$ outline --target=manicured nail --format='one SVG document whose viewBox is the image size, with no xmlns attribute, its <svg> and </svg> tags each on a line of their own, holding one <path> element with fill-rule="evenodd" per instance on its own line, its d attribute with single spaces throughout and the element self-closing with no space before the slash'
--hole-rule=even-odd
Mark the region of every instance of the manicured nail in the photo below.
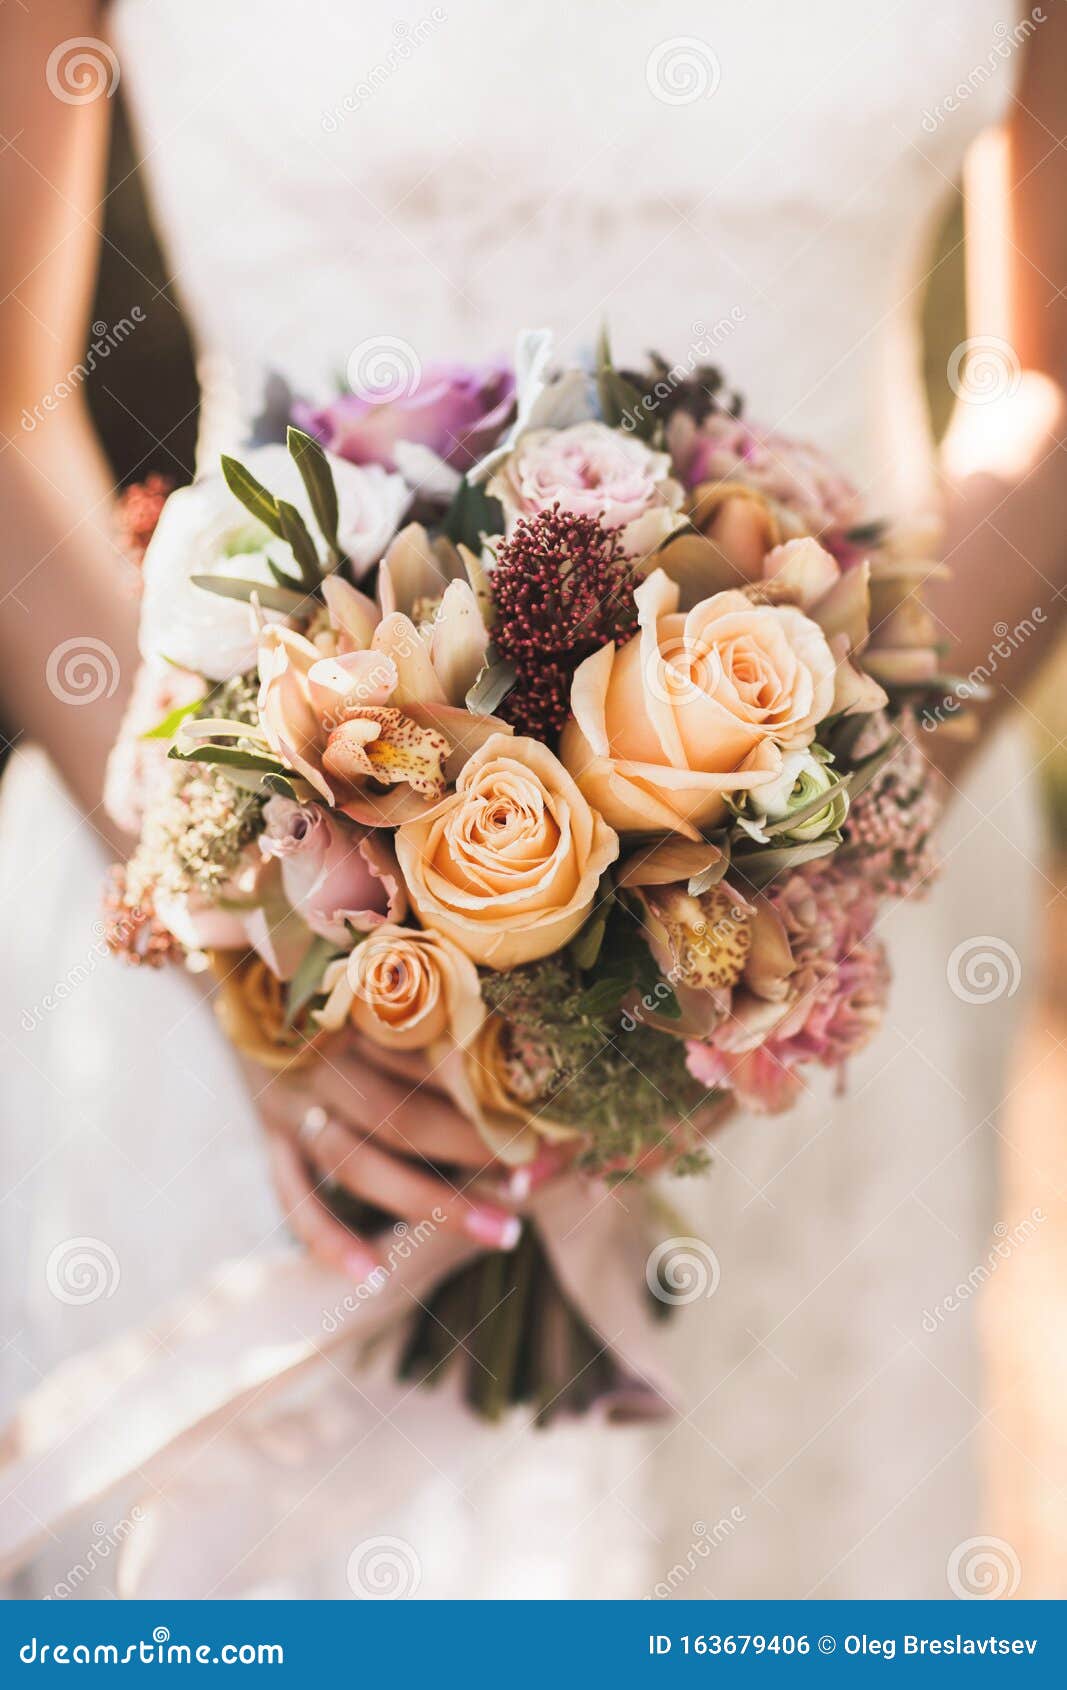
<svg viewBox="0 0 1067 1690">
<path fill-rule="evenodd" d="M 508 1212 L 483 1205 L 472 1205 L 463 1212 L 462 1225 L 469 1236 L 488 1247 L 508 1251 L 515 1248 L 521 1235 L 522 1227 L 521 1218 Z"/>
<path fill-rule="evenodd" d="M 547 1149 L 540 1152 L 528 1162 L 513 1169 L 506 1183 L 506 1194 L 515 1202 L 524 1201 L 532 1192 L 556 1174 L 564 1163 L 558 1151 Z"/>
<path fill-rule="evenodd" d="M 343 1258 L 343 1269 L 350 1277 L 360 1283 L 367 1282 L 375 1272 L 379 1265 L 367 1250 L 351 1249 L 346 1252 Z"/>
</svg>

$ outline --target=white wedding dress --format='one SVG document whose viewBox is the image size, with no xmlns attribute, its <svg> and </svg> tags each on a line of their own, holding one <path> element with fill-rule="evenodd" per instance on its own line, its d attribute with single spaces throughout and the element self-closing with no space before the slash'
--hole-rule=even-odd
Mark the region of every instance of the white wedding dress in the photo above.
<svg viewBox="0 0 1067 1690">
<path fill-rule="evenodd" d="M 110 24 L 164 245 L 200 349 L 204 460 L 248 435 L 272 371 L 311 395 L 325 392 L 353 349 L 378 336 L 400 342 L 422 359 L 508 355 L 518 327 L 550 324 L 568 355 L 587 349 L 604 319 L 623 358 L 653 347 L 674 359 L 705 334 L 753 415 L 836 453 L 878 510 L 928 505 L 933 455 L 922 400 L 917 318 L 928 246 L 970 140 L 1004 111 L 1014 72 L 997 0 L 910 0 L 873 10 L 833 0 L 805 4 L 451 0 L 397 25 L 389 6 L 259 0 L 120 0 Z M 349 1596 L 349 1555 L 368 1540 L 394 1539 L 425 1596 L 942 1596 L 952 1549 L 985 1529 L 978 1479 L 982 1414 L 973 1301 L 945 1319 L 923 1320 L 982 1259 L 996 1211 L 992 1149 L 1013 1002 L 966 1004 L 947 985 L 949 954 L 970 935 L 991 934 L 1025 958 L 1034 846 L 1022 757 L 995 745 L 945 830 L 946 876 L 927 902 L 892 908 L 882 925 L 897 972 L 888 1022 L 836 1100 L 825 1087 L 785 1119 L 738 1120 L 722 1134 L 711 1176 L 670 1190 L 688 1229 L 712 1243 L 722 1270 L 716 1294 L 681 1310 L 665 1340 L 686 1412 L 672 1425 L 484 1429 L 451 1403 L 326 1360 L 302 1374 L 299 1397 L 236 1414 L 195 1458 L 84 1509 L 14 1585 L 19 1592 Z M 41 758 L 20 755 L 5 782 L 0 880 L 5 1048 L 0 1366 L 9 1406 L 64 1357 L 146 1320 L 226 1257 L 254 1261 L 286 1241 L 241 1080 L 207 1010 L 183 977 L 131 975 L 104 957 L 94 923 L 103 857 Z M 88 1240 L 104 1295 L 56 1297 L 56 1263 L 71 1240 Z M 978 65 L 952 115 L 923 122 Z M 77 1459 L 92 1468 L 94 1449 L 74 1426 Z"/>
</svg>

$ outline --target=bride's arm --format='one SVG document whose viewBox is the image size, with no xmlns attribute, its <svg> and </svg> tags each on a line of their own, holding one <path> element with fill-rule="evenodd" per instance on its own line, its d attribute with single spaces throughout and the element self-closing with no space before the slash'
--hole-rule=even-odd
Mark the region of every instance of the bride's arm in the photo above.
<svg viewBox="0 0 1067 1690">
<path fill-rule="evenodd" d="M 960 400 L 945 446 L 949 525 L 947 551 L 953 578 L 930 593 L 931 603 L 955 646 L 950 663 L 954 674 L 988 679 L 994 696 L 982 709 L 985 726 L 1018 698 L 1061 632 L 1067 564 L 1067 172 L 1067 8 L 1056 5 L 1032 35 L 1006 134 L 981 140 L 966 182 L 968 245 L 968 336 L 979 339 L 974 356 L 984 360 L 996 399 Z M 934 741 L 951 770 L 967 749 L 937 734 Z"/>
<path fill-rule="evenodd" d="M 56 97 L 45 74 L 50 52 L 70 38 L 100 36 L 99 8 L 85 0 L 54 0 L 50 5 L 6 6 L 0 14 L 0 130 L 9 141 L 0 153 L 0 391 L 4 445 L 0 455 L 0 503 L 4 525 L 0 555 L 0 713 L 9 734 L 29 737 L 44 746 L 91 820 L 106 835 L 108 828 L 100 803 L 106 756 L 116 731 L 135 660 L 135 605 L 124 592 L 110 529 L 113 487 L 89 420 L 80 375 L 99 244 L 99 217 L 104 190 L 109 100 L 102 96 L 81 105 Z M 91 666 L 78 676 L 77 651 L 82 650 Z"/>
<path fill-rule="evenodd" d="M 99 9 L 85 0 L 55 0 L 51 5 L 7 6 L 0 13 L 0 131 L 11 143 L 0 151 L 0 385 L 3 405 L 0 486 L 4 524 L 0 555 L 0 715 L 11 730 L 45 746 L 95 827 L 109 831 L 100 803 L 105 765 L 136 664 L 135 605 L 121 590 L 121 570 L 109 532 L 113 489 L 89 420 L 78 377 L 96 265 L 108 135 L 107 97 L 77 104 L 56 97 L 45 74 L 50 53 L 60 42 L 100 35 Z M 509 1242 L 515 1223 L 508 1210 L 467 1190 L 486 1158 L 476 1133 L 445 1100 L 362 1065 L 321 1065 L 312 1079 L 284 1084 L 274 1075 L 257 1075 L 252 1093 L 266 1128 L 275 1181 L 288 1222 L 319 1258 L 362 1279 L 374 1262 L 373 1251 L 339 1224 L 322 1199 L 329 1177 L 366 1201 L 417 1222 L 427 1216 L 489 1244 Z M 78 695 L 76 673 L 54 659 L 67 642 L 101 667 L 85 696 Z M 426 1166 L 444 1161 L 467 1171 L 446 1182 Z M 305 1128 L 309 1111 L 321 1121 L 313 1138 Z"/>
</svg>

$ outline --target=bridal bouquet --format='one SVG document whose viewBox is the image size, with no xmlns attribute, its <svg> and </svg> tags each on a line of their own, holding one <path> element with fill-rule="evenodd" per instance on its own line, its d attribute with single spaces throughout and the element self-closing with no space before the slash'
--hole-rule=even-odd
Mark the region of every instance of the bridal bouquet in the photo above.
<svg viewBox="0 0 1067 1690">
<path fill-rule="evenodd" d="M 709 368 L 616 370 L 604 343 L 594 369 L 552 369 L 547 335 L 521 336 L 516 370 L 426 370 L 414 394 L 346 394 L 318 409 L 299 406 L 285 443 L 260 447 L 167 499 L 145 554 L 140 677 L 128 730 L 114 756 L 113 808 L 141 837 L 111 896 L 117 949 L 152 964 L 177 955 L 216 969 L 218 1014 L 236 1044 L 273 1069 L 311 1061 L 335 1039 L 421 1056 L 503 1164 L 526 1164 L 546 1141 L 572 1148 L 576 1171 L 613 1183 L 653 1166 L 703 1167 L 710 1133 L 732 1112 L 788 1109 L 818 1067 L 840 1072 L 881 1023 L 889 975 L 876 924 L 880 903 L 926 881 L 939 796 L 915 733 L 926 699 L 948 686 L 918 589 L 930 569 L 922 539 L 865 520 L 854 491 L 817 450 L 753 426 Z M 465 1270 L 472 1309 L 490 1273 L 512 1364 L 497 1397 L 549 1400 L 530 1332 L 552 1329 L 543 1294 L 550 1268 L 532 1234 L 507 1267 L 496 1256 Z M 436 1378 L 447 1359 L 424 1329 L 408 1348 L 407 1369 Z"/>
</svg>

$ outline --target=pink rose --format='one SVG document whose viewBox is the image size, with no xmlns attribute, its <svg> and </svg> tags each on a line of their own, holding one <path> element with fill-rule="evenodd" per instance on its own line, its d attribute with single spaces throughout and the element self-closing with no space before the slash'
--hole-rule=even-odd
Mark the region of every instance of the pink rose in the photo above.
<svg viewBox="0 0 1067 1690">
<path fill-rule="evenodd" d="M 623 530 L 627 551 L 632 555 L 651 553 L 678 524 L 677 512 L 683 500 L 683 488 L 672 478 L 670 456 L 655 452 L 639 440 L 591 419 L 562 429 L 534 429 L 523 435 L 487 485 L 487 493 L 503 502 L 510 530 L 520 518 L 534 516 L 558 503 L 565 511 L 598 518 L 607 528 Z"/>
<path fill-rule="evenodd" d="M 332 453 L 360 465 L 379 464 L 390 470 L 396 468 L 395 448 L 400 441 L 427 447 L 458 471 L 466 471 L 493 445 L 507 422 L 514 398 L 514 380 L 510 371 L 500 366 L 470 367 L 442 364 L 425 366 L 414 394 L 382 398 L 346 393 L 318 408 L 300 400 L 293 408 L 294 420 Z"/>
<path fill-rule="evenodd" d="M 343 944 L 351 937 L 345 921 L 362 930 L 385 920 L 402 918 L 404 900 L 399 875 L 388 844 L 382 836 L 349 824 L 315 803 L 301 804 L 277 794 L 264 805 L 265 829 L 258 842 L 263 856 L 279 860 L 283 889 L 288 903 L 315 933 Z"/>
</svg>

